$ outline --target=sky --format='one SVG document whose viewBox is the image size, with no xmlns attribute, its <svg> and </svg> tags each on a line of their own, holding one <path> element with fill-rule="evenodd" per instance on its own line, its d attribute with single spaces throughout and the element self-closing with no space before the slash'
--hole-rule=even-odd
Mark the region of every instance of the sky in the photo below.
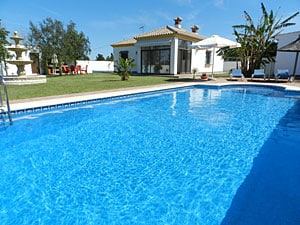
<svg viewBox="0 0 300 225">
<path fill-rule="evenodd" d="M 256 25 L 262 14 L 261 7 L 261 1 L 269 13 L 271 9 L 278 16 L 275 18 L 287 18 L 300 10 L 300 0 L 267 0 L 263 1 L 253 0 L 139 0 L 86 0 L 82 1 L 64 0 L 0 0 L 0 25 L 10 32 L 9 36 L 12 36 L 14 31 L 18 31 L 19 35 L 26 38 L 30 32 L 29 25 L 30 20 L 36 27 L 47 18 L 51 18 L 62 22 L 66 27 L 72 20 L 76 25 L 75 29 L 79 32 L 83 32 L 90 42 L 91 52 L 89 56 L 91 60 L 95 60 L 97 55 L 101 54 L 105 57 L 109 56 L 113 51 L 111 44 L 117 42 L 134 37 L 139 34 L 161 28 L 169 25 L 174 26 L 174 19 L 178 16 L 182 18 L 182 28 L 190 31 L 192 26 L 197 25 L 200 27 L 198 33 L 206 37 L 216 34 L 228 39 L 235 40 L 232 26 L 246 23 L 244 16 L 244 10 L 248 13 Z M 282 33 L 300 31 L 300 15 L 290 21 L 296 23 L 296 25 L 284 29 Z"/>
</svg>

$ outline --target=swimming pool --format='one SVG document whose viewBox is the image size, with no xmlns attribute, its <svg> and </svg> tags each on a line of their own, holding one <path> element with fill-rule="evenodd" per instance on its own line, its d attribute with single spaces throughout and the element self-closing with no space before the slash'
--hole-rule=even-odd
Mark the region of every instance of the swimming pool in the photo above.
<svg viewBox="0 0 300 225">
<path fill-rule="evenodd" d="M 188 88 L 183 88 L 97 101 L 90 103 L 14 115 L 14 125 L 0 129 L 0 147 L 1 151 L 0 172 L 2 179 L 0 186 L 0 221 L 5 224 L 222 224 L 251 224 L 252 219 L 261 220 L 265 216 L 278 218 L 278 214 L 265 211 L 255 200 L 262 203 L 267 193 L 274 192 L 269 199 L 276 199 L 276 193 L 272 185 L 280 186 L 278 193 L 290 193 L 284 198 L 290 205 L 299 207 L 296 202 L 300 197 L 295 188 L 299 183 L 299 167 L 293 167 L 286 171 L 286 164 L 294 165 L 299 149 L 300 119 L 299 98 L 287 98 L 280 88 L 242 87 L 207 88 L 195 86 Z M 288 185 L 281 184 L 272 173 L 275 163 L 284 177 L 289 176 Z M 297 214 L 289 211 L 289 219 L 296 222 Z M 278 153 L 288 148 L 290 152 L 284 154 L 286 161 Z M 269 164 L 268 173 L 263 176 L 262 168 Z M 277 165 L 280 160 L 273 161 L 276 154 L 285 164 Z M 290 197 L 296 201 L 294 205 L 288 201 Z M 250 212 L 257 213 L 248 219 Z M 251 195 L 253 191 L 249 191 L 250 186 L 256 195 Z M 258 178 L 260 186 L 256 186 Z M 249 205 L 253 205 L 247 213 Z M 281 222 L 286 218 L 283 214 Z"/>
</svg>

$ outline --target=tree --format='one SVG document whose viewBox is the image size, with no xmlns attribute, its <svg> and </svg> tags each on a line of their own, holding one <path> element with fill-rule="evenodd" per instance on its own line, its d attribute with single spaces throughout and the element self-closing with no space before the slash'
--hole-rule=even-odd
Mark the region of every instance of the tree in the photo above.
<svg viewBox="0 0 300 225">
<path fill-rule="evenodd" d="M 240 43 L 242 47 L 230 51 L 236 51 L 236 53 L 239 57 L 241 61 L 241 65 L 243 73 L 247 78 L 253 73 L 254 69 L 259 69 L 261 65 L 274 60 L 272 56 L 274 55 L 274 45 L 277 41 L 275 39 L 277 35 L 281 33 L 283 28 L 294 25 L 296 24 L 288 22 L 299 14 L 299 12 L 294 13 L 293 15 L 285 19 L 279 18 L 278 20 L 272 10 L 268 14 L 263 3 L 261 3 L 262 15 L 257 25 L 255 25 L 252 19 L 248 13 L 244 10 L 244 16 L 246 20 L 246 24 L 242 25 L 233 25 L 234 33 L 236 37 L 236 41 Z M 266 57 L 266 61 L 262 60 Z"/>
<path fill-rule="evenodd" d="M 91 52 L 89 39 L 85 37 L 84 33 L 82 32 L 78 33 L 75 29 L 75 23 L 71 21 L 69 25 L 67 26 L 67 30 L 63 38 L 63 58 L 65 62 L 72 62 L 75 64 L 76 60 L 80 59 L 83 60 L 87 60 L 89 59 L 87 55 Z"/>
<path fill-rule="evenodd" d="M 99 61 L 114 61 L 114 58 L 112 52 L 110 56 L 107 56 L 105 59 L 104 56 L 102 54 L 98 53 L 97 57 L 96 55 L 96 60 Z"/>
<path fill-rule="evenodd" d="M 103 55 L 99 53 L 96 58 L 97 61 L 104 61 L 105 59 Z"/>
<path fill-rule="evenodd" d="M 128 80 L 131 74 L 131 72 L 132 68 L 136 66 L 136 64 L 134 64 L 134 59 L 132 58 L 127 58 L 125 59 L 121 57 L 120 56 L 118 61 L 116 61 L 116 66 L 118 75 L 121 77 L 121 80 Z"/>
<path fill-rule="evenodd" d="M 4 64 L 4 66 L 6 74 L 6 75 L 8 74 L 7 71 L 6 60 L 8 57 L 9 56 L 7 48 L 5 46 L 9 44 L 9 43 L 6 38 L 9 33 L 5 28 L 0 28 L 0 64 L 3 60 Z"/>
<path fill-rule="evenodd" d="M 56 54 L 58 59 L 59 59 L 59 65 L 61 64 L 62 42 L 63 37 L 65 32 L 63 27 L 63 23 L 59 21 L 55 20 L 53 20 L 50 18 L 46 18 L 43 22 L 39 24 L 39 27 L 35 26 L 30 20 L 30 27 L 31 33 L 28 38 L 29 41 L 31 46 L 37 46 L 42 53 L 42 66 L 44 70 L 44 71 L 48 71 L 48 65 L 51 61 L 52 58 L 54 54 Z"/>
<path fill-rule="evenodd" d="M 65 31 L 62 21 L 53 20 L 50 18 L 46 18 L 43 22 L 36 26 L 30 21 L 30 27 L 31 33 L 28 38 L 31 46 L 37 46 L 42 53 L 42 66 L 44 71 L 48 71 L 48 65 L 51 61 L 54 54 L 58 55 L 57 56 L 59 68 L 61 68 L 62 63 L 67 62 L 71 62 L 75 63 L 76 59 L 88 59 L 87 54 L 91 53 L 90 52 L 89 41 L 82 32 L 78 33 L 75 29 L 75 23 L 72 22 L 72 20 Z M 61 69 L 60 72 L 61 75 Z"/>
<path fill-rule="evenodd" d="M 114 61 L 114 57 L 112 53 L 111 54 L 111 55 L 106 57 L 106 61 Z"/>
</svg>

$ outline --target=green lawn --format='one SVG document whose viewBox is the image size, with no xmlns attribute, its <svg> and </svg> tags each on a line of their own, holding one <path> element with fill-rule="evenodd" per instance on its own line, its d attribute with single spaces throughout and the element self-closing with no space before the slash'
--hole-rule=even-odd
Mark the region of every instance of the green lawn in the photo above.
<svg viewBox="0 0 300 225">
<path fill-rule="evenodd" d="M 21 85 L 8 85 L 7 87 L 10 100 L 26 99 L 30 98 L 50 96 L 86 92 L 97 91 L 113 89 L 131 87 L 151 85 L 182 81 L 183 82 L 190 81 L 194 81 L 188 78 L 182 79 L 175 78 L 163 76 L 131 76 L 128 81 L 122 81 L 118 75 L 111 73 L 96 73 L 98 74 L 78 75 L 47 76 L 47 83 L 43 84 Z M 219 77 L 216 73 L 215 77 Z"/>
<path fill-rule="evenodd" d="M 66 94 L 86 92 L 97 91 L 104 90 L 138 86 L 149 85 L 162 84 L 170 82 L 173 78 L 168 77 L 152 76 L 131 76 L 128 81 L 122 81 L 118 75 L 110 73 L 97 73 L 99 74 L 77 75 L 47 76 L 47 83 L 43 84 L 19 85 L 7 85 L 8 92 L 10 100 L 25 99 L 29 98 L 50 96 Z"/>
</svg>

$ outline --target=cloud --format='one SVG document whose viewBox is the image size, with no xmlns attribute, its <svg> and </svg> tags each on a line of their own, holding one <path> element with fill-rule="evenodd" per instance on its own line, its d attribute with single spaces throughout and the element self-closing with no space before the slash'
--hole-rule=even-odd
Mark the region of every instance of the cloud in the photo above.
<svg viewBox="0 0 300 225">
<path fill-rule="evenodd" d="M 59 16 L 60 14 L 57 12 L 53 10 L 43 7 L 39 7 L 39 8 L 47 13 L 48 13 L 55 16 Z"/>
</svg>

